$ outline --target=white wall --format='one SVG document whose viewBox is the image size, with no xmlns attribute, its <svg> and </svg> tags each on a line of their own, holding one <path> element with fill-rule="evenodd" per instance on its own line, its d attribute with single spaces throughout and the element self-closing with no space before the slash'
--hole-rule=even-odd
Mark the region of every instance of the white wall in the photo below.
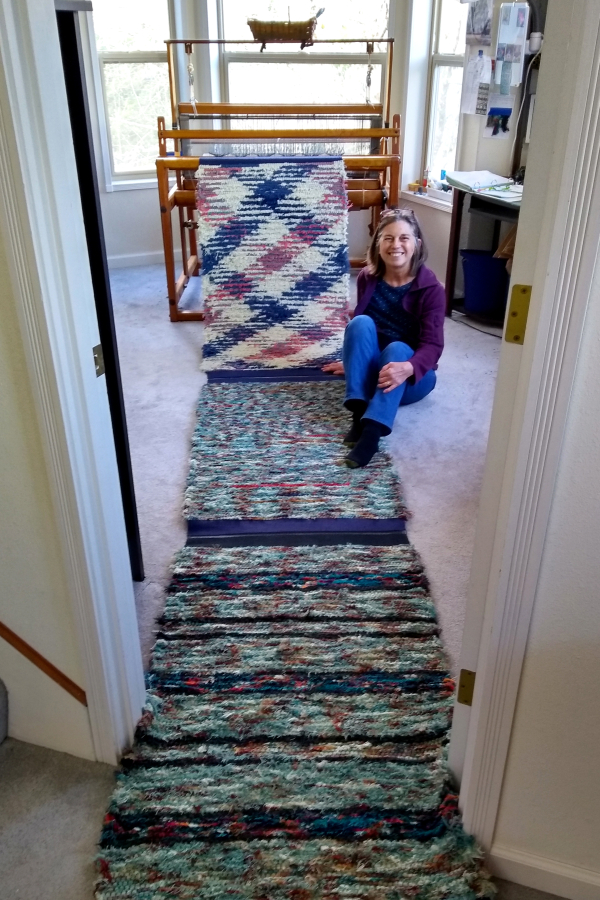
<svg viewBox="0 0 600 900">
<path fill-rule="evenodd" d="M 83 667 L 78 653 L 73 616 L 67 600 L 69 596 L 47 475 L 40 449 L 41 445 L 17 319 L 3 243 L 0 237 L 0 419 L 0 570 L 0 620 L 85 690 Z M 0 638 L 0 677 L 7 686 L 9 698 L 9 735 L 15 738 L 87 758 L 94 759 L 87 709 Z"/>
<path fill-rule="evenodd" d="M 146 189 L 116 191 L 107 193 L 101 189 L 100 195 L 108 261 L 110 268 L 141 265 L 164 264 L 164 256 L 157 184 L 153 184 Z"/>
<path fill-rule="evenodd" d="M 451 220 L 451 207 L 449 203 L 447 209 L 441 209 L 437 206 L 430 205 L 426 199 L 422 200 L 417 195 L 408 197 L 403 195 L 400 207 L 413 209 L 422 229 L 429 253 L 427 265 L 433 271 L 440 282 L 445 283 L 446 270 Z"/>
<path fill-rule="evenodd" d="M 505 878 L 575 900 L 596 900 L 600 895 L 600 830 L 597 811 L 600 800 L 600 704 L 598 696 L 600 643 L 600 557 L 597 550 L 600 525 L 600 388 L 598 379 L 600 339 L 600 274 L 596 271 L 561 454 L 521 680 L 490 859 L 492 870 Z M 513 270 L 513 282 L 535 285 L 528 326 L 534 335 L 547 313 L 537 305 L 547 267 L 537 259 L 554 226 L 556 198 L 548 186 L 548 178 L 559 177 L 567 147 L 561 120 L 568 114 L 561 97 L 571 97 L 578 59 L 577 4 L 551 0 L 540 82 L 539 104 Z M 467 612 L 460 667 L 481 671 L 480 638 L 483 597 L 497 596 L 495 579 L 500 577 L 501 557 L 491 557 L 496 527 L 501 535 L 507 526 L 508 506 L 497 490 L 506 456 L 514 455 L 510 432 L 515 411 L 522 409 L 524 398 L 519 386 L 519 367 L 530 364 L 532 345 L 521 348 L 503 343 Z M 457 706 L 450 754 L 453 767 L 459 772 L 463 751 L 459 735 L 470 707 Z"/>
<path fill-rule="evenodd" d="M 597 548 L 600 526 L 600 276 L 597 269 L 579 360 L 543 559 L 504 782 L 493 853 L 533 857 L 532 865 L 549 860 L 596 873 L 593 897 L 600 897 L 600 827 L 597 816 L 600 805 L 600 555 Z"/>
</svg>

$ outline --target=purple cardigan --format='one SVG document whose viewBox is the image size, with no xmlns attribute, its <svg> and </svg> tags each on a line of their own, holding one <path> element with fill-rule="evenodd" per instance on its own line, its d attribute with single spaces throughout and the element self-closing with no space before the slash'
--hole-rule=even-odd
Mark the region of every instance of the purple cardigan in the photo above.
<svg viewBox="0 0 600 900">
<path fill-rule="evenodd" d="M 419 343 L 410 361 L 414 368 L 414 375 L 408 380 L 412 383 L 416 383 L 430 370 L 436 368 L 444 346 L 444 323 L 446 302 L 444 289 L 432 271 L 421 265 L 407 293 L 403 299 L 403 305 L 406 311 L 415 316 L 420 321 L 420 332 Z M 358 275 L 357 284 L 357 304 L 352 316 L 364 314 L 374 293 L 378 279 L 369 272 L 367 268 L 363 268 Z"/>
</svg>

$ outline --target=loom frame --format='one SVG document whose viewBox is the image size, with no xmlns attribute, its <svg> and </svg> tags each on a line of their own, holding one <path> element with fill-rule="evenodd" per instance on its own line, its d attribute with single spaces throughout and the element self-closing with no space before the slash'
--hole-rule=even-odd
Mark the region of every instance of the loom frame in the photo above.
<svg viewBox="0 0 600 900">
<path fill-rule="evenodd" d="M 400 116 L 395 113 L 389 125 L 393 38 L 383 39 L 341 39 L 314 43 L 347 43 L 386 44 L 388 48 L 383 102 L 378 104 L 238 104 L 226 102 L 211 103 L 179 100 L 177 93 L 175 49 L 181 44 L 190 55 L 194 45 L 242 43 L 262 45 L 262 41 L 186 40 L 166 40 L 173 128 L 167 129 L 164 117 L 158 117 L 158 137 L 159 155 L 156 162 L 170 321 L 202 321 L 205 315 L 201 311 L 180 309 L 179 303 L 190 278 L 199 275 L 201 267 L 196 237 L 196 186 L 193 175 L 204 157 L 182 155 L 182 142 L 196 140 L 216 143 L 290 140 L 323 142 L 370 141 L 371 152 L 363 156 L 341 154 L 347 171 L 346 185 L 350 211 L 371 209 L 370 234 L 376 226 L 385 205 L 397 206 L 399 202 L 401 159 L 400 154 Z M 322 118 L 380 117 L 384 127 L 356 128 L 229 128 L 232 117 L 277 117 L 291 122 L 299 116 L 314 118 L 316 127 Z M 174 231 L 172 214 L 175 208 L 178 214 L 178 226 L 182 257 L 182 272 L 177 276 L 174 246 Z M 218 128 L 181 128 L 181 118 L 188 116 L 209 119 Z M 350 259 L 351 266 L 356 269 L 364 264 L 363 259 Z M 173 151 L 167 148 L 172 140 Z"/>
</svg>

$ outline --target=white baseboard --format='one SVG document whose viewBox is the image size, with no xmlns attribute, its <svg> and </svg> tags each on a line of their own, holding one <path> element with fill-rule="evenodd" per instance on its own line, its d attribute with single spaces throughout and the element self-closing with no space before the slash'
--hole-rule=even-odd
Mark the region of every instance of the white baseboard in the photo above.
<svg viewBox="0 0 600 900">
<path fill-rule="evenodd" d="M 110 269 L 140 266 L 159 265 L 164 265 L 164 252 L 161 250 L 151 252 L 114 255 L 108 257 L 108 265 Z M 181 265 L 181 253 L 175 253 L 175 260 L 177 266 Z"/>
<path fill-rule="evenodd" d="M 488 866 L 493 875 L 509 881 L 572 900 L 597 900 L 600 896 L 600 872 L 573 866 L 496 844 L 494 844 L 487 858 Z"/>
</svg>

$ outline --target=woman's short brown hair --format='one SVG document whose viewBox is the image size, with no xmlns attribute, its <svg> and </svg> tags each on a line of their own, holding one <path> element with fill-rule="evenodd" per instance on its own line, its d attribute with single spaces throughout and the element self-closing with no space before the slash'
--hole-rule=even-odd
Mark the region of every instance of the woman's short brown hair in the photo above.
<svg viewBox="0 0 600 900">
<path fill-rule="evenodd" d="M 409 209 L 392 208 L 383 212 L 367 252 L 367 267 L 371 273 L 377 277 L 382 277 L 385 271 L 385 265 L 381 259 L 379 252 L 379 243 L 383 229 L 394 222 L 404 222 L 409 225 L 417 244 L 415 252 L 411 261 L 410 275 L 414 277 L 427 258 L 428 252 L 419 223 L 413 211 Z"/>
</svg>

